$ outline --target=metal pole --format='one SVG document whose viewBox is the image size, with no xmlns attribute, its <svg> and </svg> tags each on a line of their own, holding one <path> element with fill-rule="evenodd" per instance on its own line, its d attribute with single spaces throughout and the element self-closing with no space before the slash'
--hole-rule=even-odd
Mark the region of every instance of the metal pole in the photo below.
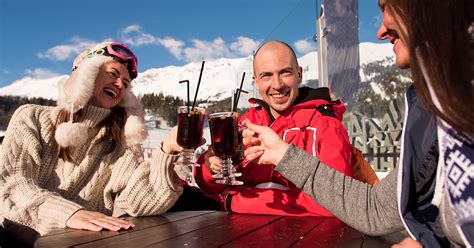
<svg viewBox="0 0 474 248">
<path fill-rule="evenodd" d="M 327 60 L 327 30 L 325 18 L 325 14 L 324 5 L 321 5 L 320 15 L 318 19 L 317 27 L 318 55 L 318 71 L 319 87 L 328 87 L 328 83 Z"/>
</svg>

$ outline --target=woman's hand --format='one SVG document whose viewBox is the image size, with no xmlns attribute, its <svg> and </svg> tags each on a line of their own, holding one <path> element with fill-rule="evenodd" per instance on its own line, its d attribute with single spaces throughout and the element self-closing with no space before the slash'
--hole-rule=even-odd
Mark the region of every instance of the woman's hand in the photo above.
<svg viewBox="0 0 474 248">
<path fill-rule="evenodd" d="M 399 243 L 392 246 L 392 248 L 422 248 L 422 245 L 418 242 L 415 240 L 411 238 L 406 238 Z"/>
<path fill-rule="evenodd" d="M 133 224 L 121 219 L 114 217 L 105 215 L 101 213 L 92 211 L 80 210 L 75 213 L 67 220 L 66 225 L 67 227 L 77 229 L 81 229 L 93 231 L 100 231 L 104 228 L 112 231 L 117 231 L 121 229 L 125 229 L 126 230 L 134 226 Z"/>
<path fill-rule="evenodd" d="M 204 156 L 205 161 L 205 165 L 211 172 L 213 174 L 220 173 L 222 164 L 220 158 L 214 154 L 214 153 L 211 146 L 210 145 Z"/>
<path fill-rule="evenodd" d="M 177 143 L 177 130 L 178 130 L 177 126 L 176 126 L 172 128 L 170 132 L 167 136 L 163 142 L 163 144 L 162 148 L 165 153 L 172 154 L 182 152 L 183 148 Z M 201 142 L 200 145 L 204 145 L 206 143 L 206 139 L 205 138 L 201 138 Z"/>
<path fill-rule="evenodd" d="M 247 127 L 243 132 L 243 143 L 246 147 L 244 154 L 248 160 L 253 161 L 259 164 L 271 164 L 276 165 L 280 162 L 289 146 L 289 145 L 280 138 L 271 128 L 257 125 L 253 124 L 248 120 L 244 122 Z"/>
<path fill-rule="evenodd" d="M 177 126 L 176 126 L 172 128 L 170 132 L 167 136 L 163 142 L 163 144 L 162 148 L 164 152 L 169 154 L 178 153 L 182 151 L 183 149 L 182 147 L 178 145 L 177 140 Z"/>
</svg>

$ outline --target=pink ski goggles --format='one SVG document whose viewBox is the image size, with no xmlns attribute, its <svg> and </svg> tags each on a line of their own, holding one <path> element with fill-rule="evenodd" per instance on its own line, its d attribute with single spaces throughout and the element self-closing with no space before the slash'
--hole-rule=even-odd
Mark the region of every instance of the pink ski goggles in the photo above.
<svg viewBox="0 0 474 248">
<path fill-rule="evenodd" d="M 137 70 L 137 65 L 138 63 L 137 58 L 133 52 L 124 44 L 117 42 L 111 42 L 106 47 L 95 50 L 87 54 L 84 58 L 92 57 L 96 55 L 101 55 L 118 58 L 121 62 L 128 62 L 128 69 L 130 76 L 132 79 L 136 78 L 138 73 Z M 77 68 L 76 66 L 73 70 Z"/>
</svg>

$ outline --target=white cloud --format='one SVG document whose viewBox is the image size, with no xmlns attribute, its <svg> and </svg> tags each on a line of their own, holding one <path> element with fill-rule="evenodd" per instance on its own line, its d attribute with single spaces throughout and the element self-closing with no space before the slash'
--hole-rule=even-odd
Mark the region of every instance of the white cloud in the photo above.
<svg viewBox="0 0 474 248">
<path fill-rule="evenodd" d="M 193 39 L 192 42 L 193 46 L 185 48 L 183 52 L 184 60 L 188 62 L 192 62 L 210 59 L 215 59 L 223 57 L 231 58 L 234 57 L 227 46 L 225 41 L 219 37 L 212 41 L 208 41 L 196 39 Z"/>
<path fill-rule="evenodd" d="M 40 58 L 45 59 L 49 59 L 55 61 L 62 61 L 67 60 L 74 57 L 85 49 L 94 46 L 97 42 L 80 38 L 76 36 L 72 38 L 68 44 L 64 44 L 60 45 L 50 48 L 45 52 L 40 52 L 36 55 Z"/>
<path fill-rule="evenodd" d="M 169 50 L 169 52 L 173 54 L 177 59 L 181 59 L 182 58 L 182 54 L 183 46 L 185 45 L 183 41 L 177 40 L 173 38 L 169 37 L 164 37 L 166 38 L 160 39 L 158 40 L 160 44 Z"/>
<path fill-rule="evenodd" d="M 120 35 L 122 40 L 126 43 L 132 46 L 140 46 L 144 45 L 157 44 L 158 41 L 157 38 L 150 34 L 143 32 L 141 26 L 136 24 L 128 26 L 122 30 Z"/>
<path fill-rule="evenodd" d="M 26 75 L 36 79 L 45 79 L 55 77 L 61 75 L 45 68 L 36 68 L 34 69 L 27 69 L 25 72 Z"/>
<path fill-rule="evenodd" d="M 192 40 L 192 46 L 184 49 L 183 54 L 183 59 L 187 62 L 194 62 L 202 60 L 211 59 L 215 59 L 224 57 L 227 58 L 234 58 L 251 55 L 258 47 L 261 41 L 251 39 L 251 38 L 240 36 L 237 40 L 229 44 L 226 43 L 226 41 L 219 37 L 211 41 L 202 40 L 196 39 Z"/>
<path fill-rule="evenodd" d="M 137 24 L 133 24 L 128 26 L 122 30 L 122 33 L 126 34 L 132 32 L 141 32 L 141 26 Z"/>
<path fill-rule="evenodd" d="M 223 39 L 219 37 L 213 40 L 208 41 L 208 40 L 195 39 L 191 40 L 191 45 L 187 47 L 184 41 L 170 37 L 158 37 L 144 31 L 140 25 L 134 24 L 123 29 L 120 34 L 121 40 L 132 46 L 155 45 L 160 45 L 167 49 L 173 56 L 179 60 L 187 62 L 192 62 L 210 59 L 215 59 L 223 57 L 232 58 L 251 55 L 257 48 L 261 41 L 251 39 L 251 38 L 240 36 L 234 41 L 229 44 Z"/>
<path fill-rule="evenodd" d="M 293 43 L 295 47 L 297 52 L 301 54 L 306 54 L 313 51 L 316 51 L 316 44 L 310 39 L 302 39 L 304 40 L 299 40 Z"/>
<path fill-rule="evenodd" d="M 259 46 L 261 42 L 257 40 L 253 40 L 253 39 L 247 37 L 239 36 L 236 41 L 230 44 L 230 48 L 231 50 L 236 52 L 238 55 L 245 56 L 251 55 Z"/>
</svg>

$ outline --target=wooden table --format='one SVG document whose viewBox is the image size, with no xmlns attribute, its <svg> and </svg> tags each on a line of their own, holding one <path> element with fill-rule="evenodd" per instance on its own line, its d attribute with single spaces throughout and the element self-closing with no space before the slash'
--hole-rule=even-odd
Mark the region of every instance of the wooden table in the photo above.
<svg viewBox="0 0 474 248">
<path fill-rule="evenodd" d="M 168 247 L 388 247 L 402 240 L 404 236 L 398 233 L 381 237 L 372 237 L 366 236 L 346 225 L 336 218 L 300 217 L 289 217 L 266 215 L 251 215 L 231 214 L 219 211 L 186 211 L 166 213 L 162 216 L 131 218 L 125 218 L 134 223 L 136 227 L 132 230 L 115 232 L 111 231 L 94 232 L 69 229 L 63 229 L 39 238 L 35 243 L 35 247 L 66 247 L 70 246 L 79 247 Z"/>
</svg>

